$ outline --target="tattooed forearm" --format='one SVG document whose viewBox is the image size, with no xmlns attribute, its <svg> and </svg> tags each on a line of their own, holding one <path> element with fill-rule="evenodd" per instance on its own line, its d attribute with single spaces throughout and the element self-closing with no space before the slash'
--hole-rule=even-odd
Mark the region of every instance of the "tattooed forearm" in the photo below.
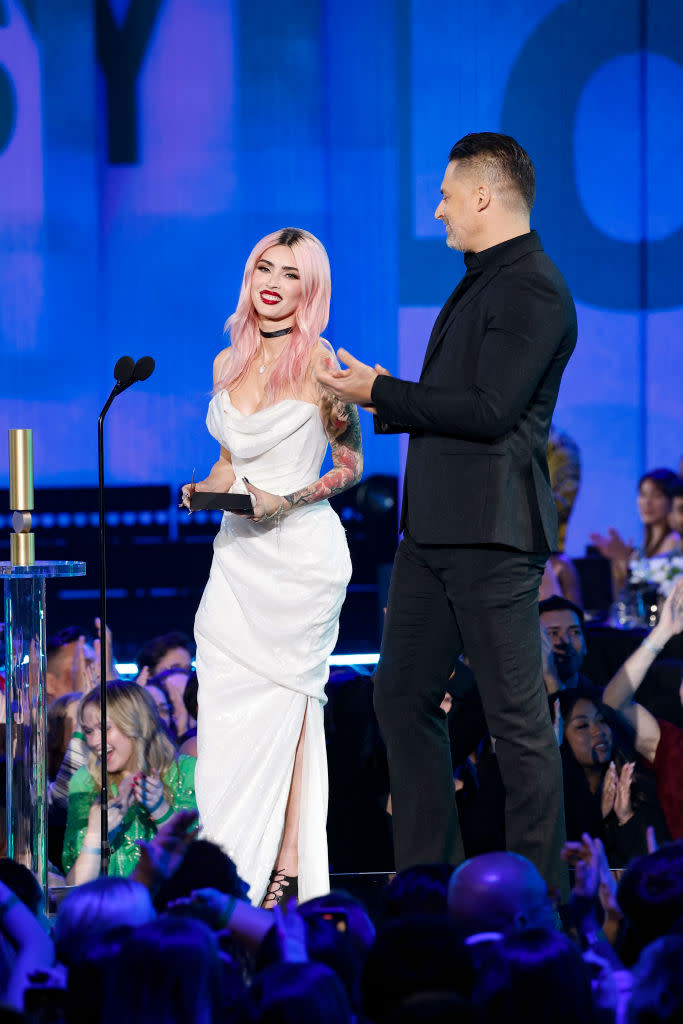
<svg viewBox="0 0 683 1024">
<path fill-rule="evenodd" d="M 284 496 L 287 510 L 327 499 L 349 488 L 361 479 L 363 462 L 360 424 L 356 405 L 348 405 L 341 408 L 335 405 L 330 408 L 330 418 L 327 429 L 334 467 L 318 480 L 295 492 Z"/>
</svg>

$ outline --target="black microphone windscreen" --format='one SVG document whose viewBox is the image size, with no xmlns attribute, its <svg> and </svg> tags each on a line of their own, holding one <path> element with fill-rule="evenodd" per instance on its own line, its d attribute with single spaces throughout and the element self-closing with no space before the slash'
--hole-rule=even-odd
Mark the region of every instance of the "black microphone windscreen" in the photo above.
<svg viewBox="0 0 683 1024">
<path fill-rule="evenodd" d="M 114 370 L 114 375 L 117 383 L 127 383 L 132 376 L 135 368 L 135 361 L 129 356 L 122 356 L 117 360 Z"/>
<path fill-rule="evenodd" d="M 134 377 L 135 381 L 143 381 L 149 378 L 153 372 L 155 367 L 155 362 L 153 358 L 149 356 L 142 357 L 136 362 L 134 370 Z"/>
</svg>

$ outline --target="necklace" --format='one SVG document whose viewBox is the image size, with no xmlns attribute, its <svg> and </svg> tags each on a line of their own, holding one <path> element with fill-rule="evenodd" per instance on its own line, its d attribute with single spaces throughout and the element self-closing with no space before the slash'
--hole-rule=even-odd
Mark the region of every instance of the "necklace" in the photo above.
<svg viewBox="0 0 683 1024">
<path fill-rule="evenodd" d="M 259 331 L 262 337 L 270 339 L 271 338 L 276 338 L 284 336 L 291 333 L 293 330 L 293 326 L 276 331 L 272 332 L 266 332 L 259 328 Z"/>
<path fill-rule="evenodd" d="M 290 334 L 293 330 L 293 326 L 273 332 L 266 332 L 259 328 L 259 331 L 262 337 L 267 339 L 282 337 Z M 261 374 L 265 373 L 266 365 L 264 361 L 258 368 L 258 372 Z M 280 352 L 273 362 L 277 361 L 282 353 Z"/>
</svg>

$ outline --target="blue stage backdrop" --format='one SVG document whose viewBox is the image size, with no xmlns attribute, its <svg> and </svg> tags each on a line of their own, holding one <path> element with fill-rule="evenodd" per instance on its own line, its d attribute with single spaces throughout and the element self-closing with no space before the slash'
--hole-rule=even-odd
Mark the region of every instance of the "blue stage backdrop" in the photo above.
<svg viewBox="0 0 683 1024">
<path fill-rule="evenodd" d="M 286 6 L 235 0 L 0 0 L 0 427 L 34 427 L 37 484 L 66 486 L 96 482 L 96 419 L 119 354 L 155 356 L 156 375 L 118 401 L 108 420 L 107 471 L 111 483 L 177 483 L 207 471 L 216 451 L 203 426 L 213 356 L 222 345 L 222 324 L 235 306 L 245 256 L 261 234 L 293 224 L 315 232 L 328 248 L 334 274 L 329 340 L 405 375 L 417 375 L 433 316 L 462 273 L 462 257 L 447 250 L 433 213 L 449 147 L 465 131 L 500 130 L 516 135 L 536 162 L 539 183 L 534 225 L 570 283 L 579 307 L 580 342 L 562 388 L 556 420 L 581 446 L 585 475 L 569 538 L 570 552 L 581 552 L 589 531 L 613 525 L 636 537 L 635 486 L 645 467 L 677 464 L 683 445 L 683 151 L 683 7 L 678 0 L 481 0 L 475 5 L 446 0 L 294 0 Z M 399 472 L 401 457 L 396 439 L 376 438 L 365 416 L 366 472 Z M 5 479 L 6 444 L 0 441 Z"/>
</svg>

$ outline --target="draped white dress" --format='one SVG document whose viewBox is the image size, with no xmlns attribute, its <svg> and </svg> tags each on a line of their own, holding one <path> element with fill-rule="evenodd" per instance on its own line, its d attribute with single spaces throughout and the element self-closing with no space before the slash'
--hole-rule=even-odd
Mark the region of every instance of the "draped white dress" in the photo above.
<svg viewBox="0 0 683 1024">
<path fill-rule="evenodd" d="M 326 828 L 328 784 L 323 712 L 329 658 L 337 639 L 339 614 L 352 569 L 343 526 L 327 501 L 292 510 L 279 522 L 259 524 L 226 512 L 215 542 L 210 576 L 195 618 L 199 691 L 196 794 L 203 834 L 223 847 L 250 886 L 250 898 L 255 905 L 262 901 L 281 841 L 297 743 L 306 718 L 299 838 L 299 899 L 304 900 L 329 891 Z M 211 435 L 230 452 L 237 480 L 232 490 L 245 491 L 242 478 L 272 494 L 289 494 L 317 480 L 328 443 L 317 405 L 289 398 L 247 416 L 236 410 L 225 390 L 212 398 L 206 422 Z"/>
</svg>

